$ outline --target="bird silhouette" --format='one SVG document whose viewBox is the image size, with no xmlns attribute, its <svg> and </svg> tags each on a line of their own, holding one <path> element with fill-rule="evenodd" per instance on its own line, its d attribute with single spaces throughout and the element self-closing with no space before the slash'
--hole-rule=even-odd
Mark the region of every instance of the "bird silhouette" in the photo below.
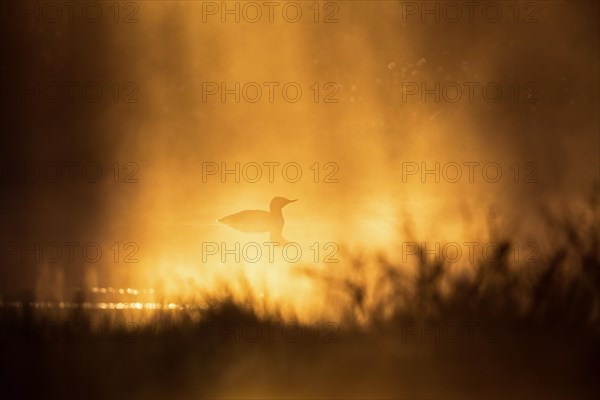
<svg viewBox="0 0 600 400">
<path fill-rule="evenodd" d="M 284 224 L 284 219 L 282 213 L 282 208 L 286 205 L 297 200 L 291 200 L 281 197 L 274 197 L 270 203 L 270 211 L 260 210 L 246 210 L 218 219 L 218 222 L 222 223 L 242 232 L 270 232 L 270 238 L 271 242 L 288 243 L 282 236 L 282 231 Z"/>
</svg>

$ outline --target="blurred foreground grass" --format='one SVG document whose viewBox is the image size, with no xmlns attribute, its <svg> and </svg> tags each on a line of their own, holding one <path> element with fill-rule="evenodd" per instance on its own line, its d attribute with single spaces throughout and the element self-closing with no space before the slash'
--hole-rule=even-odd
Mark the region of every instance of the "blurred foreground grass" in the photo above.
<svg viewBox="0 0 600 400">
<path fill-rule="evenodd" d="M 568 221 L 553 220 L 553 226 L 562 240 L 552 253 L 523 272 L 513 266 L 509 257 L 511 240 L 500 241 L 500 256 L 492 262 L 481 262 L 470 274 L 451 275 L 447 264 L 422 260 L 411 278 L 404 277 L 402 268 L 380 255 L 373 266 L 356 258 L 346 278 L 334 279 L 307 270 L 311 277 L 345 293 L 345 300 L 333 305 L 343 317 L 336 323 L 321 322 L 311 325 L 285 321 L 275 310 L 258 312 L 251 301 L 237 301 L 227 297 L 209 299 L 207 306 L 193 311 L 156 310 L 144 324 L 132 325 L 120 311 L 92 311 L 82 308 L 63 310 L 39 310 L 32 307 L 34 298 L 23 299 L 22 308 L 0 307 L 2 398 L 183 398 L 545 398 L 600 398 L 600 257 L 597 221 L 585 229 Z M 373 285 L 359 279 L 363 268 L 376 268 L 378 279 Z"/>
</svg>

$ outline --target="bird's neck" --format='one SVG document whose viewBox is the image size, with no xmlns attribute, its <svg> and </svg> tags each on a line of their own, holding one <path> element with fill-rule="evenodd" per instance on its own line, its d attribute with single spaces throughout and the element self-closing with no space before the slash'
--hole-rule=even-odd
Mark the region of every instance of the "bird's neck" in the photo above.
<svg viewBox="0 0 600 400">
<path fill-rule="evenodd" d="M 270 208 L 270 212 L 274 217 L 278 217 L 282 218 L 282 209 L 278 207 L 272 207 Z"/>
</svg>

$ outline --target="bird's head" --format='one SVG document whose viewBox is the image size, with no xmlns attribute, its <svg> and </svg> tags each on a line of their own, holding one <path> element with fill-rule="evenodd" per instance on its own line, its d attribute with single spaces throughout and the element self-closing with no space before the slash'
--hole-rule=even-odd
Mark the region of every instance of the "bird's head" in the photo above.
<svg viewBox="0 0 600 400">
<path fill-rule="evenodd" d="M 270 209 L 271 211 L 275 210 L 279 210 L 289 203 L 297 201 L 297 199 L 291 200 L 281 197 L 275 197 L 271 200 L 270 205 Z"/>
</svg>

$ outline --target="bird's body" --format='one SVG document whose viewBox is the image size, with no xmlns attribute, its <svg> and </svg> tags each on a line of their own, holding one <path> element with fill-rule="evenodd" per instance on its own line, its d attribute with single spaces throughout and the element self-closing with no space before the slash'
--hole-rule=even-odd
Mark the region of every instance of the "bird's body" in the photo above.
<svg viewBox="0 0 600 400">
<path fill-rule="evenodd" d="M 243 232 L 268 232 L 276 228 L 279 224 L 281 229 L 283 226 L 283 218 L 279 221 L 272 216 L 270 212 L 262 210 L 245 210 L 219 219 L 218 221 Z"/>
<path fill-rule="evenodd" d="M 276 197 L 271 200 L 270 207 L 270 211 L 260 210 L 246 210 L 221 218 L 218 221 L 240 231 L 249 233 L 260 232 L 270 232 L 271 241 L 286 242 L 281 235 L 284 224 L 282 209 L 285 205 L 296 200 L 290 200 L 280 197 Z"/>
</svg>

